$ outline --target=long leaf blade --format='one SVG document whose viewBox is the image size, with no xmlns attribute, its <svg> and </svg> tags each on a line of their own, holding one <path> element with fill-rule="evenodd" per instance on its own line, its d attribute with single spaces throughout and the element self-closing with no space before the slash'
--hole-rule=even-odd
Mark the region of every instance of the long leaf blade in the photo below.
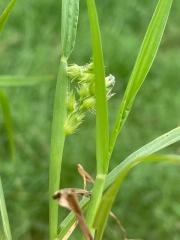
<svg viewBox="0 0 180 240">
<path fill-rule="evenodd" d="M 2 110 L 6 132 L 9 151 L 11 158 L 14 162 L 15 158 L 15 149 L 14 132 L 13 123 L 12 119 L 10 106 L 9 99 L 7 95 L 4 91 L 0 90 L 0 105 Z"/>
<path fill-rule="evenodd" d="M 24 76 L 4 75 L 0 75 L 0 87 L 17 87 L 32 86 L 38 84 L 44 83 L 45 82 L 49 82 L 55 80 L 55 77 L 51 75 L 39 76 Z"/>
<path fill-rule="evenodd" d="M 11 232 L 9 222 L 6 206 L 4 195 L 3 188 L 1 180 L 1 177 L 0 180 L 0 210 L 3 226 L 4 233 L 7 240 L 12 240 Z"/>
<path fill-rule="evenodd" d="M 123 161 L 113 170 L 109 173 L 106 179 L 106 183 L 104 189 L 105 192 L 112 184 L 118 180 L 119 182 L 125 175 L 122 174 L 127 174 L 127 170 L 129 171 L 132 167 L 136 165 L 146 158 L 147 159 L 153 154 L 179 141 L 180 141 L 180 127 L 178 127 L 170 131 L 155 139 L 130 155 Z M 68 216 L 63 222 L 61 226 L 61 229 L 60 234 L 66 231 L 71 227 L 74 222 L 72 221 L 73 216 L 68 215 Z M 82 207 L 87 205 L 88 201 L 82 206 Z M 174 162 L 178 161 L 177 157 Z"/>
<path fill-rule="evenodd" d="M 105 179 L 108 169 L 108 156 L 109 134 L 108 112 L 106 96 L 105 78 L 104 63 L 102 45 L 101 40 L 101 36 L 98 18 L 95 1 L 93 0 L 87 0 L 87 4 L 90 24 L 91 32 L 92 43 L 93 53 L 93 58 L 95 78 L 95 86 L 96 108 L 96 152 L 97 174 L 95 183 L 93 188 L 91 202 L 87 214 L 87 222 L 90 228 L 93 228 L 93 222 L 102 196 Z"/>
<path fill-rule="evenodd" d="M 1 16 L 0 17 L 0 33 L 3 29 L 4 25 L 5 25 L 12 10 L 16 2 L 16 0 L 11 0 L 7 7 L 6 8 L 3 12 Z"/>
<path fill-rule="evenodd" d="M 98 240 L 102 239 L 102 237 L 106 222 L 108 217 L 114 201 L 118 192 L 120 186 L 123 180 L 130 170 L 132 168 L 138 164 L 144 161 L 158 161 L 156 160 L 180 161 L 180 156 L 165 156 L 163 155 L 158 158 L 159 157 L 149 156 L 160 150 L 178 141 L 180 141 L 180 127 L 177 128 L 165 134 L 151 142 L 147 144 L 129 156 L 114 169 L 113 168 L 112 172 L 108 175 L 105 188 L 108 189 L 105 193 L 102 200 L 100 209 L 102 210 L 98 212 L 96 222 L 97 236 L 96 236 Z"/>
<path fill-rule="evenodd" d="M 101 204 L 101 211 L 99 211 L 99 212 L 96 219 L 96 227 L 97 231 L 96 234 L 96 238 L 97 240 L 101 240 L 103 236 L 103 234 L 108 218 L 110 212 L 114 201 L 121 184 L 124 179 L 127 175 L 129 171 L 132 168 L 126 168 L 128 169 L 124 170 L 118 180 L 119 181 L 114 182 L 111 187 L 107 190 L 103 196 Z M 178 164 L 176 163 L 180 164 L 180 155 L 150 155 L 152 156 L 144 157 L 137 159 L 137 164 L 139 164 L 145 162 L 159 162 L 157 161 L 164 162 L 173 163 Z"/>
<path fill-rule="evenodd" d="M 67 71 L 67 60 L 71 53 L 73 49 L 75 41 L 77 26 L 79 11 L 79 0 L 62 0 L 62 2 L 61 39 L 62 53 L 57 81 L 56 88 L 55 98 L 54 103 L 53 120 L 52 124 L 51 141 L 50 165 L 49 170 L 49 230 L 50 240 L 54 239 L 57 235 L 58 223 L 58 206 L 56 202 L 52 199 L 52 195 L 59 189 L 60 183 L 61 167 L 65 138 L 64 125 L 66 117 L 67 111 L 66 107 L 67 101 L 68 82 Z"/>
<path fill-rule="evenodd" d="M 64 1 L 64 0 L 62 2 L 62 18 L 61 37 L 61 44 L 62 56 L 67 58 L 68 59 L 74 47 L 75 43 L 77 28 L 79 12 L 79 0 L 68 0 Z"/>
<path fill-rule="evenodd" d="M 105 76 L 104 63 L 102 45 L 101 41 L 101 37 L 96 8 L 94 0 L 87 0 L 87 4 L 88 8 L 90 25 L 91 29 L 93 53 L 94 69 L 95 73 L 96 105 L 96 136 L 97 146 L 96 144 L 97 152 L 97 169 L 98 173 L 104 174 L 107 170 L 107 153 L 109 137 L 108 118 L 108 113 L 106 95 L 105 80 Z"/>
<path fill-rule="evenodd" d="M 65 139 L 64 124 L 66 116 L 66 97 L 67 93 L 68 81 L 66 71 L 66 62 L 61 61 L 59 71 L 56 88 L 53 117 L 52 127 L 51 140 L 50 166 L 49 169 L 49 213 L 50 235 L 50 240 L 54 239 L 57 233 L 58 219 L 58 206 L 56 202 L 52 199 L 52 194 L 59 189 L 62 158 Z"/>
<path fill-rule="evenodd" d="M 126 167 L 127 166 L 133 166 L 138 163 L 136 159 L 138 159 L 142 157 L 148 156 L 162 149 L 179 141 L 180 141 L 180 127 L 178 127 L 168 132 L 157 138 L 151 142 L 145 145 L 141 148 L 134 152 L 130 155 L 116 167 L 109 173 L 107 178 L 106 181 L 106 188 L 110 186 L 119 176 L 121 173 L 122 169 Z"/>
<path fill-rule="evenodd" d="M 136 96 L 151 67 L 158 50 L 164 31 L 167 21 L 173 0 L 159 0 L 156 8 L 149 25 L 146 33 L 140 50 L 134 67 L 128 83 L 128 85 L 119 108 L 111 136 L 110 140 L 109 155 L 111 156 L 117 138 L 128 116 Z"/>
</svg>

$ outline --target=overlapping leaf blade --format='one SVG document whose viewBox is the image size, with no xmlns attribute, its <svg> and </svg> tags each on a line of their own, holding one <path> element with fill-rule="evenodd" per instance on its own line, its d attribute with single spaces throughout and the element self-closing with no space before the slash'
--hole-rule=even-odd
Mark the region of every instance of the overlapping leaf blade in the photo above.
<svg viewBox="0 0 180 240">
<path fill-rule="evenodd" d="M 73 49 L 75 41 L 79 12 L 79 0 L 62 0 L 62 4 L 61 37 L 61 57 L 55 95 L 53 117 L 51 139 L 51 148 L 49 174 L 49 212 L 50 234 L 50 240 L 54 239 L 57 235 L 58 221 L 58 206 L 56 202 L 52 198 L 53 193 L 59 189 L 60 185 L 61 165 L 64 146 L 65 140 L 64 123 L 65 123 L 67 109 L 66 108 L 67 101 L 68 79 L 66 71 L 67 65 L 67 61 Z"/>
<path fill-rule="evenodd" d="M 138 163 L 136 159 L 139 159 L 143 157 L 148 156 L 166 147 L 179 141 L 180 141 L 180 127 L 178 127 L 157 138 L 144 146 L 138 150 L 134 152 L 130 155 L 116 167 L 109 173 L 107 178 L 106 181 L 106 188 L 110 186 L 118 177 L 124 167 L 129 166 L 131 167 Z"/>
<path fill-rule="evenodd" d="M 105 189 L 108 189 L 105 193 L 102 200 L 100 209 L 101 209 L 98 213 L 96 221 L 96 225 L 97 233 L 96 239 L 98 240 L 102 239 L 102 237 L 106 222 L 113 203 L 119 190 L 119 188 L 123 180 L 130 170 L 132 168 L 138 164 L 145 161 L 160 161 L 164 160 L 172 162 L 177 161 L 175 162 L 180 161 L 180 156 L 165 156 L 163 155 L 158 157 L 154 156 L 150 157 L 149 156 L 162 149 L 176 142 L 180 141 L 180 127 L 177 127 L 177 128 L 159 137 L 153 141 L 147 144 L 129 156 L 115 168 L 111 171 L 107 178 L 106 183 Z"/>
<path fill-rule="evenodd" d="M 144 161 L 154 161 L 163 160 L 175 163 L 180 161 L 179 160 L 179 156 L 173 155 L 163 156 L 165 155 L 152 156 L 150 156 L 157 152 L 161 150 L 166 147 L 170 146 L 170 145 L 180 141 L 180 127 L 178 127 L 157 138 L 144 146 L 130 155 L 123 161 L 114 169 L 107 175 L 104 191 L 106 191 L 110 189 L 109 191 L 114 191 L 115 193 L 114 195 L 110 194 L 109 201 L 109 207 L 107 207 L 102 218 L 97 215 L 98 219 L 98 221 L 96 220 L 96 227 L 98 230 L 98 236 L 100 237 L 102 233 L 103 227 L 104 227 L 103 222 L 106 223 L 106 215 L 110 214 L 108 213 L 111 208 L 112 207 L 110 203 L 114 200 L 116 194 L 119 189 L 120 184 L 123 179 L 131 168 Z M 66 231 L 70 228 L 73 223 L 73 215 L 68 215 L 68 216 L 63 222 L 61 225 L 60 229 L 60 234 Z M 105 206 L 101 205 L 100 210 L 101 214 L 103 212 L 102 210 Z M 83 203 L 82 207 L 88 204 L 88 200 L 84 203 Z M 98 222 L 99 221 L 99 226 L 97 222 Z M 107 196 L 106 201 L 108 198 Z"/>
<path fill-rule="evenodd" d="M 93 55 L 93 59 L 95 78 L 95 86 L 96 108 L 96 157 L 97 173 L 95 182 L 92 193 L 91 202 L 88 209 L 87 214 L 87 218 L 86 218 L 88 226 L 93 229 L 93 224 L 100 201 L 102 196 L 105 179 L 108 169 L 109 162 L 108 156 L 109 134 L 108 112 L 106 96 L 105 78 L 104 63 L 102 46 L 100 30 L 97 12 L 95 2 L 94 0 L 87 0 L 88 13 L 89 17 L 91 32 L 92 43 Z"/>
</svg>

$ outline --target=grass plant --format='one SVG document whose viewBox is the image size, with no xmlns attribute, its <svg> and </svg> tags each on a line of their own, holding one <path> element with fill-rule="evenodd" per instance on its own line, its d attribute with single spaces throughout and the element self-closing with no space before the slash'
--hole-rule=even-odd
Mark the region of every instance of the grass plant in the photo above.
<svg viewBox="0 0 180 240">
<path fill-rule="evenodd" d="M 109 171 L 109 164 L 113 157 L 112 153 L 132 108 L 137 95 L 150 70 L 155 58 L 161 42 L 173 1 L 174 0 L 159 0 L 148 27 L 125 91 L 119 104 L 118 110 L 116 114 L 112 129 L 110 128 L 108 100 L 112 97 L 112 88 L 114 85 L 114 78 L 111 74 L 106 78 L 100 27 L 98 17 L 95 0 L 86 0 L 90 28 L 91 32 L 92 58 L 89 56 L 90 63 L 80 66 L 76 64 L 71 64 L 71 55 L 75 45 L 79 14 L 79 0 L 62 0 L 60 55 L 54 100 L 54 105 L 52 121 L 50 154 L 49 169 L 49 239 L 53 240 L 57 239 L 62 240 L 69 239 L 77 225 L 77 218 L 84 234 L 85 239 L 89 240 L 94 239 L 99 240 L 103 239 L 104 233 L 109 215 L 122 183 L 132 168 L 144 162 L 163 162 L 180 164 L 180 156 L 175 154 L 165 154 L 157 152 L 171 145 L 180 141 L 180 127 L 177 127 L 170 131 L 156 138 L 129 155 L 124 160 L 120 159 L 116 167 Z M 68 186 L 69 188 L 61 189 L 62 183 L 61 171 L 65 144 L 67 136 L 75 133 L 84 120 L 87 112 L 96 114 L 96 160 L 91 162 L 96 166 L 95 183 L 91 190 L 75 188 Z M 0 87 L 12 87 L 31 86 L 51 81 L 55 79 L 54 75 L 31 76 L 20 76 L 2 75 L 0 78 Z M 11 157 L 15 160 L 15 151 L 14 136 L 12 120 L 9 101 L 5 92 L 0 89 L 0 104 L 2 108 Z M 2 220 L 4 238 L 8 240 L 12 239 L 2 184 L 0 178 L 0 209 Z M 12 0 L 4 11 L 0 17 L 0 31 L 2 30 L 16 1 Z M 62 216 L 61 209 L 52 196 L 58 200 L 59 205 L 67 208 L 71 211 L 60 224 L 59 220 Z M 80 202 L 78 198 L 79 194 L 83 196 Z M 84 178 L 85 184 L 87 179 Z"/>
<path fill-rule="evenodd" d="M 61 40 L 61 56 L 59 69 L 57 81 L 55 97 L 54 104 L 54 109 L 52 126 L 51 145 L 51 152 L 49 172 L 49 213 L 50 235 L 50 239 L 54 239 L 57 235 L 58 221 L 58 206 L 52 198 L 52 196 L 57 189 L 59 189 L 60 183 L 60 178 L 62 158 L 65 139 L 65 135 L 64 126 L 67 113 L 67 107 L 66 109 L 67 99 L 68 84 L 67 69 L 67 61 L 71 53 L 74 46 L 75 41 L 77 24 L 79 11 L 79 1 L 68 0 L 62 0 L 62 15 Z"/>
<path fill-rule="evenodd" d="M 91 199 L 88 205 L 87 212 L 87 223 L 96 239 L 102 239 L 103 234 L 107 218 L 112 207 L 112 204 L 118 192 L 120 184 L 131 168 L 144 160 L 149 160 L 156 159 L 160 160 L 175 159 L 179 160 L 178 156 L 171 157 L 165 156 L 161 157 L 155 156 L 150 158 L 146 157 L 170 144 L 173 137 L 173 142 L 180 141 L 179 128 L 175 129 L 171 132 L 157 139 L 131 155 L 109 174 L 107 178 L 111 183 L 107 186 L 105 182 L 108 170 L 109 161 L 117 139 L 128 116 L 131 110 L 133 103 L 138 92 L 149 71 L 158 50 L 171 8 L 172 1 L 159 1 L 153 15 L 140 50 L 126 90 L 122 100 L 120 106 L 112 132 L 111 137 L 109 142 L 109 134 L 108 111 L 106 101 L 104 63 L 99 25 L 95 2 L 94 0 L 87 0 L 92 39 L 93 59 L 95 79 L 96 103 L 96 155 L 97 171 L 95 184 L 92 193 Z M 117 168 L 120 171 L 113 180 L 111 179 L 116 171 Z M 67 233 L 64 231 L 65 225 L 63 225 L 59 237 L 62 239 L 61 233 Z M 68 224 L 73 220 L 69 217 L 64 223 Z M 105 190 L 104 196 L 103 194 L 103 190 Z"/>
</svg>

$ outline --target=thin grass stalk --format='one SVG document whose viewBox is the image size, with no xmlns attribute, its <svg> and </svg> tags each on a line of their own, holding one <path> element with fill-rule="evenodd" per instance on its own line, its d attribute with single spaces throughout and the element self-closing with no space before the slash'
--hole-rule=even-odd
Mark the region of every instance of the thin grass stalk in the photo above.
<svg viewBox="0 0 180 240">
<path fill-rule="evenodd" d="M 8 148 L 10 157 L 13 162 L 14 164 L 15 162 L 15 154 L 16 150 L 15 145 L 14 135 L 13 120 L 12 120 L 10 104 L 9 99 L 6 93 L 2 90 L 0 90 L 0 104 L 2 111 L 4 120 L 4 124 L 6 132 L 7 140 L 8 144 Z"/>
<path fill-rule="evenodd" d="M 87 4 L 90 24 L 91 29 L 92 41 L 93 53 L 93 57 L 95 76 L 95 85 L 96 107 L 96 153 L 97 169 L 97 173 L 95 183 L 92 194 L 90 205 L 87 212 L 87 222 L 90 228 L 93 229 L 93 225 L 94 221 L 101 199 L 103 191 L 106 176 L 108 169 L 108 163 L 107 159 L 109 140 L 109 133 L 108 114 L 106 97 L 105 78 L 104 63 L 102 47 L 101 41 L 101 37 L 98 19 L 95 2 L 94 0 L 87 0 Z"/>
<path fill-rule="evenodd" d="M 52 124 L 51 147 L 50 161 L 49 174 L 49 224 L 50 230 L 49 228 L 50 240 L 55 238 L 57 234 L 58 222 L 58 206 L 56 202 L 52 198 L 53 193 L 59 189 L 60 184 L 60 180 L 61 166 L 65 139 L 64 124 L 66 116 L 66 102 L 68 82 L 66 71 L 67 64 L 66 59 L 62 58 L 60 62 L 59 72 L 58 75 L 55 95 L 54 106 L 53 119 Z"/>
<path fill-rule="evenodd" d="M 39 76 L 24 76 L 4 75 L 0 75 L 0 87 L 18 87 L 33 86 L 39 84 L 41 84 L 55 80 L 55 76 L 51 75 Z"/>
<path fill-rule="evenodd" d="M 8 215 L 6 205 L 3 189 L 2 183 L 1 181 L 1 177 L 0 179 L 0 211 L 2 219 L 4 233 L 7 240 L 12 240 L 12 237 L 10 227 Z"/>
<path fill-rule="evenodd" d="M 51 145 L 50 163 L 49 172 L 49 225 L 50 229 L 49 230 L 50 240 L 56 238 L 58 229 L 58 210 L 59 208 L 56 202 L 52 199 L 52 195 L 59 189 L 60 185 L 61 168 L 65 138 L 64 124 L 66 119 L 67 111 L 67 96 L 68 88 L 67 65 L 67 61 L 74 47 L 76 35 L 77 27 L 79 12 L 79 0 L 62 0 L 62 6 L 61 29 L 61 58 L 58 77 L 57 80 L 56 90 L 54 104 L 53 120 L 52 124 Z"/>
</svg>

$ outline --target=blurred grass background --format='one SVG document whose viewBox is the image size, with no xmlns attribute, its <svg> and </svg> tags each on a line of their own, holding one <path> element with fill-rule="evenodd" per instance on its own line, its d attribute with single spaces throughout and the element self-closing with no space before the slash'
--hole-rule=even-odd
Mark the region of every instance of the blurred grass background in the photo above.
<svg viewBox="0 0 180 240">
<path fill-rule="evenodd" d="M 14 240 L 48 239 L 48 168 L 51 126 L 55 81 L 31 87 L 13 88 L 4 88 L 10 99 L 15 134 L 16 148 L 16 165 L 13 165 L 8 155 L 7 142 L 2 115 L 0 113 L 0 168 Z M 180 120 L 180 90 L 179 86 L 180 52 L 179 44 L 180 40 L 179 25 L 179 19 L 180 5 L 179 1 L 175 0 L 160 50 L 150 73 L 137 98 L 132 112 L 115 148 L 111 164 L 111 168 L 116 165 L 131 152 L 159 135 L 177 126 Z M 180 235 L 180 192 L 179 185 L 180 181 L 179 166 L 166 164 L 147 164 L 136 168 L 130 174 L 122 186 L 121 190 L 113 210 L 118 215 L 127 231 L 129 238 L 137 238 L 147 240 L 178 240 Z M 61 1 L 37 0 L 28 1 L 18 0 L 12 15 L 0 39 L 0 74 L 25 75 L 41 75 L 52 74 L 56 77 L 59 57 L 59 48 Z M 114 90 L 116 94 L 109 103 L 111 124 L 114 119 L 117 108 L 124 91 L 142 40 L 157 1 L 136 0 L 102 1 L 98 0 L 97 4 L 99 13 L 107 74 L 111 73 L 116 76 L 116 86 Z M 94 116 L 89 116 L 77 134 L 67 138 L 65 150 L 62 175 L 63 179 L 63 187 L 82 187 L 82 182 L 76 171 L 76 163 L 82 163 L 89 172 L 95 173 L 95 120 Z M 90 35 L 85 1 L 81 1 L 79 26 L 76 46 L 70 63 L 84 64 L 90 60 L 91 56 Z M 104 239 L 121 239 L 119 229 L 110 219 Z M 163 152 L 180 154 L 180 146 L 176 144 Z M 2 0 L 0 5 L 1 12 L 9 0 Z M 70 239 L 77 239 L 77 236 Z"/>
</svg>

